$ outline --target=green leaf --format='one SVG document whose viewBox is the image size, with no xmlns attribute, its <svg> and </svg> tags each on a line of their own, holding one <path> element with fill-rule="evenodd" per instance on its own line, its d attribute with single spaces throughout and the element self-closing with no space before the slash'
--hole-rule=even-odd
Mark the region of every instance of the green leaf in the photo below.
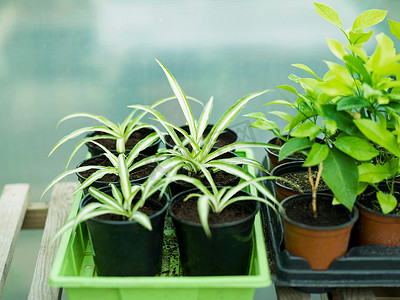
<svg viewBox="0 0 400 300">
<path fill-rule="evenodd" d="M 368 41 L 371 37 L 373 33 L 373 30 L 370 30 L 370 31 L 366 33 L 362 32 L 356 32 L 350 31 L 349 34 L 351 44 L 359 46 L 359 44 L 362 44 Z"/>
<path fill-rule="evenodd" d="M 263 130 L 277 130 L 279 129 L 275 122 L 267 120 L 264 120 L 260 119 L 250 125 L 250 127 L 257 128 Z"/>
<path fill-rule="evenodd" d="M 283 119 L 289 123 L 293 120 L 293 117 L 289 114 L 285 112 L 279 111 L 270 111 L 269 113 L 277 116 Z"/>
<path fill-rule="evenodd" d="M 311 148 L 310 152 L 308 153 L 307 158 L 303 165 L 303 166 L 307 167 L 317 165 L 321 162 L 323 162 L 327 157 L 329 153 L 329 148 L 328 146 L 324 144 L 314 143 Z"/>
<path fill-rule="evenodd" d="M 381 191 L 378 191 L 376 195 L 383 213 L 386 214 L 390 213 L 390 212 L 396 208 L 397 204 L 397 200 L 393 195 L 385 193 Z"/>
<path fill-rule="evenodd" d="M 281 104 L 285 105 L 289 107 L 292 107 L 293 105 L 292 103 L 286 100 L 273 100 L 275 101 L 271 101 L 263 105 L 266 105 L 264 106 L 275 104 Z"/>
<path fill-rule="evenodd" d="M 120 180 L 122 194 L 123 194 L 125 199 L 128 199 L 130 195 L 131 190 L 131 186 L 129 178 L 129 173 L 128 168 L 126 164 L 125 158 L 123 154 L 119 154 L 118 159 L 118 173 Z"/>
<path fill-rule="evenodd" d="M 186 121 L 189 127 L 190 133 L 193 137 L 195 137 L 197 132 L 196 129 L 195 120 L 186 96 L 176 80 L 170 72 L 161 62 L 156 59 L 157 62 L 163 70 L 174 93 L 177 98 Z"/>
<path fill-rule="evenodd" d="M 132 215 L 133 216 L 129 219 L 137 221 L 138 223 L 150 231 L 152 231 L 152 227 L 151 222 L 149 218 L 146 214 L 145 214 L 141 212 L 137 211 Z"/>
<path fill-rule="evenodd" d="M 305 138 L 290 138 L 282 147 L 279 153 L 279 161 L 280 161 L 295 153 L 300 151 L 303 150 L 311 148 L 313 144 L 309 139 Z"/>
<path fill-rule="evenodd" d="M 208 238 L 212 237 L 211 236 L 211 233 L 208 222 L 209 208 L 209 204 L 208 197 L 205 195 L 204 195 L 198 199 L 197 204 L 199 217 L 203 228 Z"/>
<path fill-rule="evenodd" d="M 372 81 L 370 75 L 366 69 L 362 60 L 359 58 L 352 55 L 345 55 L 343 58 L 345 62 L 353 68 L 356 72 L 362 76 L 363 82 L 364 82 L 369 85 L 373 84 L 372 83 Z"/>
<path fill-rule="evenodd" d="M 315 8 L 318 14 L 329 22 L 333 24 L 339 28 L 343 30 L 342 24 L 340 19 L 337 13 L 330 7 L 322 4 L 316 3 L 314 3 Z"/>
<path fill-rule="evenodd" d="M 337 124 L 338 128 L 343 131 L 350 135 L 359 135 L 360 133 L 357 127 L 355 126 L 354 125 L 353 121 L 353 117 L 347 113 L 343 111 L 337 111 L 336 109 L 336 105 L 332 104 L 323 104 L 325 105 L 321 105 L 321 116 L 326 119 L 329 120 L 334 120 Z"/>
<path fill-rule="evenodd" d="M 307 66 L 303 64 L 293 64 L 291 65 L 307 72 L 313 76 L 318 79 L 320 79 L 312 70 L 312 69 Z"/>
<path fill-rule="evenodd" d="M 370 107 L 370 103 L 368 101 L 361 97 L 357 96 L 351 96 L 347 97 L 344 97 L 340 99 L 337 103 L 337 110 L 340 111 L 356 109 L 358 109 L 366 107 Z"/>
<path fill-rule="evenodd" d="M 304 137 L 308 137 L 312 140 L 313 139 L 319 134 L 322 132 L 319 126 L 311 122 L 306 122 L 297 127 L 296 129 L 291 135 L 295 137 L 301 138 Z"/>
<path fill-rule="evenodd" d="M 336 139 L 334 145 L 340 150 L 350 156 L 356 159 L 361 161 L 365 161 L 370 160 L 378 155 L 379 153 L 369 142 L 364 139 L 352 136 L 344 136 Z"/>
<path fill-rule="evenodd" d="M 323 120 L 323 123 L 327 130 L 330 135 L 334 135 L 336 133 L 337 129 L 337 123 L 333 120 Z"/>
<path fill-rule="evenodd" d="M 357 190 L 357 194 L 359 195 L 365 191 L 368 186 L 368 183 L 364 182 L 360 182 L 360 180 L 358 186 Z"/>
<path fill-rule="evenodd" d="M 372 120 L 366 119 L 355 119 L 354 122 L 358 128 L 368 139 L 377 144 L 383 147 L 389 151 L 396 156 L 400 156 L 400 148 L 395 135 L 380 124 Z"/>
<path fill-rule="evenodd" d="M 371 9 L 364 12 L 359 15 L 355 20 L 352 27 L 353 32 L 355 30 L 363 29 L 367 27 L 372 26 L 383 21 L 386 16 L 387 12 L 387 11 L 375 9 Z"/>
<path fill-rule="evenodd" d="M 330 50 L 336 57 L 342 60 L 343 58 L 343 56 L 348 55 L 344 47 L 341 43 L 336 40 L 328 38 L 327 39 L 327 43 Z"/>
<path fill-rule="evenodd" d="M 400 23 L 392 20 L 388 20 L 390 28 L 391 33 L 400 40 Z"/>
<path fill-rule="evenodd" d="M 100 202 L 109 207 L 109 209 L 112 209 L 117 211 L 124 212 L 124 210 L 121 204 L 117 200 L 101 191 L 95 188 L 91 187 L 89 187 L 89 194 L 99 201 Z"/>
<path fill-rule="evenodd" d="M 369 163 L 364 163 L 358 166 L 359 180 L 359 181 L 363 182 L 372 183 L 378 183 L 384 180 L 392 177 L 392 170 L 388 164 L 384 165 L 375 164 Z"/>
<path fill-rule="evenodd" d="M 110 121 L 106 118 L 105 117 L 92 114 L 88 113 L 76 113 L 68 115 L 67 116 L 63 118 L 58 122 L 57 127 L 58 127 L 60 123 L 64 122 L 66 120 L 73 118 L 80 117 L 84 117 L 93 119 L 103 124 L 107 127 L 111 129 L 113 131 L 117 133 L 119 132 L 119 127 L 118 129 L 117 125 Z"/>
<path fill-rule="evenodd" d="M 329 153 L 323 164 L 322 178 L 332 191 L 337 200 L 351 211 L 357 196 L 358 178 L 358 172 L 357 167 L 353 159 L 335 148 L 331 148 Z"/>
<path fill-rule="evenodd" d="M 198 122 L 198 130 L 196 140 L 197 143 L 201 144 L 201 142 L 203 138 L 203 134 L 208 124 L 208 123 L 211 113 L 213 105 L 213 97 L 210 97 L 210 98 L 203 110 Z"/>
<path fill-rule="evenodd" d="M 295 88 L 291 86 L 287 85 L 282 85 L 280 86 L 276 86 L 279 88 L 285 90 L 294 94 L 298 96 L 299 96 L 299 94 Z"/>
<path fill-rule="evenodd" d="M 201 149 L 203 153 L 209 153 L 216 142 L 219 136 L 235 119 L 240 112 L 246 105 L 249 101 L 269 91 L 270 90 L 265 90 L 253 93 L 245 96 L 239 100 L 232 106 L 221 116 L 216 124 L 212 128 L 210 132 L 204 142 L 205 146 Z"/>
</svg>

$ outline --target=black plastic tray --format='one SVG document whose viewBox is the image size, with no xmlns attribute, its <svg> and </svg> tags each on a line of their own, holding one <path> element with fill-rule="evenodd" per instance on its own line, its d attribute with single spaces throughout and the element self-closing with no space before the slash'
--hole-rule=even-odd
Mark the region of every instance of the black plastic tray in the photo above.
<svg viewBox="0 0 400 300">
<path fill-rule="evenodd" d="M 376 245 L 360 246 L 350 247 L 348 252 L 342 257 L 334 261 L 329 269 L 324 271 L 316 271 L 311 269 L 308 263 L 305 259 L 292 255 L 284 249 L 282 222 L 272 209 L 265 205 L 262 206 L 262 220 L 271 272 L 272 279 L 276 285 L 296 287 L 308 292 L 320 292 L 329 290 L 329 288 L 344 287 L 391 286 L 391 287 L 400 286 L 400 247 L 387 247 Z"/>
</svg>

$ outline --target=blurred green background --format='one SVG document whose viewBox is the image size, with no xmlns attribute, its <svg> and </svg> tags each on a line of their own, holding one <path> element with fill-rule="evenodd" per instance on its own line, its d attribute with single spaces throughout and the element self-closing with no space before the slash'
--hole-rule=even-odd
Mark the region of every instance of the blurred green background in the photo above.
<svg viewBox="0 0 400 300">
<path fill-rule="evenodd" d="M 94 124 L 83 120 L 69 120 L 56 129 L 57 122 L 65 115 L 76 112 L 89 112 L 106 116 L 114 121 L 120 121 L 131 112 L 126 106 L 133 103 L 148 104 L 172 94 L 164 74 L 153 58 L 159 59 L 170 69 L 186 93 L 205 102 L 211 96 L 216 97 L 212 120 L 217 120 L 222 113 L 238 99 L 249 93 L 265 89 L 273 91 L 252 101 L 243 112 L 267 111 L 270 107 L 261 106 L 266 102 L 283 97 L 275 87 L 282 84 L 289 84 L 288 75 L 292 73 L 304 76 L 301 72 L 292 67 L 292 63 L 302 63 L 311 67 L 321 77 L 327 69 L 322 60 L 335 60 L 326 44 L 326 36 L 343 41 L 342 34 L 331 24 L 322 19 L 315 11 L 311 0 L 249 0 L 245 1 L 227 0 L 214 1 L 210 0 L 189 1 L 177 0 L 114 0 L 70 1 L 51 0 L 20 1 L 0 0 L 0 116 L 1 158 L 0 188 L 9 183 L 30 183 L 32 190 L 32 201 L 38 201 L 43 190 L 64 168 L 68 156 L 74 145 L 73 141 L 63 146 L 48 159 L 49 151 L 61 137 L 79 127 Z M 26 299 L 41 238 L 41 230 L 28 230 L 21 233 L 2 299 Z M 351 27 L 353 20 L 363 11 L 372 8 L 387 9 L 389 18 L 400 22 L 400 2 L 396 0 L 321 0 L 339 13 L 345 28 Z M 230 128 L 238 131 L 241 140 L 265 141 L 273 136 L 265 132 L 248 128 L 249 120 L 240 116 Z M 183 123 L 183 118 L 172 103 L 160 108 L 168 119 Z M 258 290 L 254 299 L 273 299 L 273 288 Z M 374 31 L 383 31 L 390 35 L 386 21 L 373 27 Z M 83 150 L 72 164 L 77 164 L 85 154 Z M 264 152 L 256 151 L 257 158 L 262 159 Z M 41 201 L 49 201 L 50 192 Z M 372 40 L 370 51 L 376 46 Z M 194 106 L 197 114 L 199 106 Z"/>
</svg>

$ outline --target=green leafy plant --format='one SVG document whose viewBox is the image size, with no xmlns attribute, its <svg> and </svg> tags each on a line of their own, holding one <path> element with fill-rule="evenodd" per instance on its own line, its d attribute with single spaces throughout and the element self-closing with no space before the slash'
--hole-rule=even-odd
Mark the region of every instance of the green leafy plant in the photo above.
<svg viewBox="0 0 400 300">
<path fill-rule="evenodd" d="M 258 201 L 267 204 L 274 210 L 281 205 L 274 199 L 270 197 L 270 192 L 259 182 L 266 180 L 271 180 L 277 178 L 272 176 L 260 177 L 257 178 L 241 168 L 233 166 L 238 173 L 242 173 L 242 176 L 247 179 L 233 187 L 224 187 L 218 188 L 212 180 L 207 186 L 198 179 L 183 175 L 178 175 L 176 174 L 165 179 L 165 185 L 168 185 L 169 182 L 178 180 L 190 183 L 198 189 L 198 192 L 192 193 L 187 196 L 184 201 L 194 198 L 197 199 L 197 204 L 198 212 L 201 224 L 207 236 L 211 239 L 211 233 L 208 221 L 209 212 L 211 211 L 217 214 L 220 213 L 228 206 L 239 201 L 250 201 L 248 200 Z M 266 196 L 268 199 L 263 197 L 249 194 L 247 195 L 238 195 L 239 192 L 250 186 L 254 186 L 261 194 Z"/>
<path fill-rule="evenodd" d="M 342 63 L 341 65 L 329 62 L 327 64 L 329 69 L 319 87 L 324 95 L 327 104 L 321 103 L 320 112 L 324 119 L 337 126 L 337 133 L 332 145 L 357 162 L 358 176 L 358 193 L 360 193 L 369 185 L 377 190 L 377 199 L 383 213 L 390 213 L 397 205 L 397 201 L 393 194 L 394 180 L 400 173 L 399 165 L 400 147 L 399 115 L 400 109 L 399 79 L 400 69 L 400 57 L 396 52 L 393 41 L 383 33 L 379 33 L 376 37 L 377 45 L 375 50 L 369 57 L 363 48 L 363 44 L 371 38 L 373 31 L 364 32 L 367 27 L 377 24 L 385 19 L 387 12 L 374 9 L 366 11 L 356 18 L 351 29 L 347 32 L 343 30 L 340 19 L 334 10 L 321 4 L 315 4 L 318 13 L 341 30 L 349 43 L 345 46 L 333 39 L 328 39 L 328 45 L 331 51 Z M 399 39 L 400 23 L 389 20 L 391 32 Z M 379 190 L 378 183 L 386 180 L 389 193 Z"/>
<path fill-rule="evenodd" d="M 398 205 L 393 195 L 393 180 L 399 173 L 399 156 L 400 152 L 399 121 L 400 103 L 399 86 L 400 56 L 396 54 L 393 43 L 389 37 L 381 33 L 376 36 L 377 46 L 374 53 L 368 57 L 363 47 L 373 34 L 372 30 L 365 32 L 366 28 L 374 25 L 384 20 L 387 12 L 376 9 L 365 11 L 356 18 L 350 30 L 345 31 L 337 13 L 330 7 L 322 4 L 314 3 L 317 13 L 338 28 L 346 37 L 347 45 L 333 39 L 327 39 L 328 46 L 335 57 L 341 60 L 342 64 L 327 61 L 328 71 L 321 79 L 308 67 L 301 64 L 292 65 L 312 75 L 312 78 L 301 78 L 292 74 L 288 77 L 303 88 L 306 93 L 300 93 L 292 86 L 279 86 L 297 97 L 294 103 L 284 100 L 275 101 L 270 104 L 282 104 L 297 109 L 294 117 L 280 114 L 289 122 L 284 131 L 290 132 L 290 139 L 286 141 L 279 153 L 280 160 L 296 152 L 302 151 L 306 156 L 304 166 L 320 165 L 319 173 L 335 195 L 334 202 L 339 202 L 351 210 L 358 195 L 369 185 L 377 189 L 377 196 L 383 213 L 389 213 Z M 274 132 L 275 128 L 262 120 L 262 115 L 254 115 L 250 117 L 260 117 L 253 126 L 266 129 Z M 389 20 L 392 33 L 399 38 L 400 24 Z M 378 189 L 378 183 L 387 180 L 390 193 L 384 193 Z M 315 141 L 316 136 L 323 136 L 323 144 Z M 317 183 L 310 180 L 315 194 Z"/>
<path fill-rule="evenodd" d="M 98 170 L 88 177 L 78 188 L 75 192 L 76 193 L 90 186 L 95 181 L 100 179 L 107 174 L 114 174 L 118 176 L 121 169 L 120 162 L 117 156 L 112 153 L 105 147 L 95 141 L 91 141 L 104 151 L 104 156 L 111 162 L 112 166 L 96 166 L 92 165 L 86 166 L 81 166 L 64 172 L 58 176 L 47 186 L 42 195 L 42 196 L 52 187 L 57 183 L 69 175 L 87 171 L 92 169 L 96 169 Z M 138 161 L 134 161 L 139 155 L 142 150 L 146 148 L 160 138 L 159 133 L 155 132 L 138 142 L 125 158 L 124 162 L 128 170 L 128 174 L 134 170 L 144 166 L 148 164 L 160 161 L 162 159 L 155 157 L 144 157 Z"/>
<path fill-rule="evenodd" d="M 129 178 L 129 171 L 127 158 L 126 160 L 123 153 L 118 155 L 117 162 L 118 173 L 120 180 L 120 190 L 115 185 L 111 184 L 112 195 L 109 195 L 93 187 L 89 187 L 89 194 L 98 201 L 90 203 L 81 209 L 74 218 L 68 220 L 56 233 L 52 239 L 52 243 L 66 231 L 71 228 L 75 229 L 79 224 L 89 219 L 108 214 L 120 215 L 126 220 L 132 220 L 136 221 L 141 225 L 149 230 L 152 230 L 151 223 L 147 215 L 138 210 L 144 205 L 146 200 L 152 195 L 159 191 L 161 196 L 164 192 L 162 188 L 165 184 L 161 181 L 148 187 L 146 197 L 140 197 L 145 185 L 131 185 Z"/>
<path fill-rule="evenodd" d="M 236 142 L 215 150 L 213 147 L 218 139 L 219 135 L 232 123 L 246 104 L 254 98 L 267 92 L 263 91 L 251 94 L 244 97 L 226 111 L 213 126 L 211 130 L 205 138 L 203 138 L 204 131 L 207 126 L 212 109 L 213 101 L 212 96 L 205 106 L 198 121 L 197 122 L 185 94 L 171 73 L 161 62 L 157 61 L 163 70 L 178 101 L 189 128 L 189 132 L 184 131 L 178 126 L 166 120 L 164 116 L 152 107 L 146 107 L 138 105 L 129 105 L 135 109 L 142 109 L 152 115 L 162 126 L 172 139 L 175 145 L 173 149 L 161 149 L 155 156 L 164 160 L 154 171 L 149 180 L 155 181 L 164 176 L 169 176 L 176 173 L 181 169 L 185 169 L 189 176 L 195 174 L 205 178 L 211 184 L 212 180 L 211 173 L 217 170 L 223 170 L 239 177 L 243 174 L 236 171 L 235 165 L 250 165 L 257 168 L 263 168 L 258 162 L 252 159 L 239 157 L 227 158 L 221 158 L 221 156 L 234 150 L 243 148 L 254 147 L 265 147 L 270 144 L 251 142 Z M 177 131 L 184 137 L 178 137 Z M 191 150 L 186 146 L 191 145 Z"/>
<path fill-rule="evenodd" d="M 108 139 L 114 139 L 116 142 L 116 149 L 118 153 L 125 153 L 125 145 L 130 136 L 137 131 L 144 128 L 149 128 L 158 133 L 160 138 L 163 139 L 162 135 L 157 127 L 151 124 L 142 123 L 141 121 L 146 114 L 146 112 L 142 112 L 135 116 L 138 112 L 138 110 L 133 110 L 121 124 L 114 123 L 102 116 L 96 115 L 89 113 L 74 113 L 63 118 L 58 122 L 57 127 L 64 121 L 75 118 L 88 118 L 97 121 L 102 125 L 98 126 L 93 126 L 80 128 L 63 137 L 53 148 L 50 153 L 49 156 L 59 147 L 66 142 L 85 133 L 96 132 L 103 133 L 82 139 L 77 143 L 68 159 L 66 169 L 74 156 L 81 147 L 87 143 L 95 140 Z M 155 107 L 172 99 L 175 97 L 167 98 L 155 102 L 151 107 Z"/>
</svg>

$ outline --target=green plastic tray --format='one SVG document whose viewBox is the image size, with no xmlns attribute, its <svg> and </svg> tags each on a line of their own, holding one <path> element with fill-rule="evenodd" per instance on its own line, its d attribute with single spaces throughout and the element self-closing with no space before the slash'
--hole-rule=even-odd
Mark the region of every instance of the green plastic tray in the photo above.
<svg viewBox="0 0 400 300">
<path fill-rule="evenodd" d="M 260 215 L 258 212 L 255 219 L 254 242 L 249 275 L 233 276 L 182 276 L 179 264 L 179 255 L 175 235 L 171 221 L 168 217 L 165 224 L 164 237 L 163 260 L 161 275 L 154 277 L 105 277 L 97 276 L 93 256 L 92 248 L 86 227 L 83 223 L 74 231 L 70 230 L 64 233 L 49 277 L 50 286 L 64 287 L 69 300 L 83 299 L 88 300 L 94 299 L 121 300 L 157 300 L 161 299 L 170 300 L 230 300 L 243 299 L 253 300 L 255 288 L 269 286 L 271 282 Z M 77 212 L 81 196 L 76 194 L 71 210 L 70 218 L 74 216 Z M 242 156 L 252 157 L 252 153 L 249 149 L 238 154 Z"/>
</svg>

